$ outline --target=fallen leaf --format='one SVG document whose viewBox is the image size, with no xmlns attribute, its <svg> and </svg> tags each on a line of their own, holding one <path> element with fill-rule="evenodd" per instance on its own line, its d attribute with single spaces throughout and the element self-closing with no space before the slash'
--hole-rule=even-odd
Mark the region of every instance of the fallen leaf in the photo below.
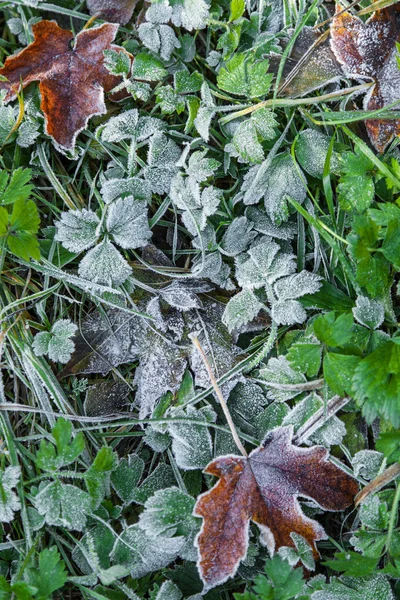
<svg viewBox="0 0 400 600">
<path fill-rule="evenodd" d="M 135 401 L 140 407 L 141 418 L 151 413 L 157 400 L 168 390 L 175 394 L 179 388 L 189 362 L 194 375 L 196 386 L 204 388 L 209 387 L 208 375 L 201 360 L 194 354 L 190 334 L 195 333 L 204 344 L 205 352 L 217 375 L 221 376 L 232 369 L 240 359 L 240 350 L 233 342 L 232 337 L 220 320 L 224 307 L 216 302 L 207 298 L 202 298 L 201 309 L 192 308 L 181 313 L 172 306 L 168 307 L 164 304 L 161 310 L 160 299 L 155 297 L 152 301 L 145 300 L 138 307 L 139 311 L 151 316 L 154 320 L 150 320 L 118 310 L 108 310 L 105 316 L 95 311 L 82 321 L 80 331 L 74 338 L 75 350 L 66 366 L 58 375 L 59 379 L 69 375 L 99 373 L 106 375 L 112 368 L 139 360 L 133 383 L 136 387 Z M 109 395 L 108 413 L 119 411 L 118 404 L 114 406 L 111 395 L 105 390 L 105 395 L 98 394 L 98 407 L 93 397 L 89 403 L 91 414 L 103 409 Z M 234 377 L 223 385 L 223 392 L 228 394 L 237 382 L 239 377 Z M 176 298 L 171 298 L 167 293 L 167 297 L 172 305 Z"/>
<path fill-rule="evenodd" d="M 330 47 L 329 41 L 311 27 L 304 27 L 298 36 L 291 52 L 290 57 L 285 60 L 282 79 L 279 90 L 280 95 L 292 97 L 301 97 L 330 83 L 338 82 L 343 76 L 343 72 Z M 272 55 L 270 62 L 272 71 L 278 72 L 281 55 Z"/>
<path fill-rule="evenodd" d="M 108 23 L 79 32 L 72 47 L 73 32 L 62 29 L 55 22 L 45 20 L 33 25 L 34 41 L 23 50 L 7 58 L 4 65 L 0 70 L 0 75 L 9 81 L 0 81 L 0 90 L 6 90 L 5 102 L 14 99 L 18 93 L 21 80 L 23 88 L 34 81 L 40 81 L 41 104 L 46 120 L 46 132 L 62 147 L 71 150 L 74 146 L 77 135 L 86 127 L 90 117 L 106 113 L 106 106 L 104 100 L 104 92 L 112 89 L 121 80 L 109 73 L 104 65 L 104 49 L 124 50 L 112 44 L 118 29 L 118 25 Z"/>
<path fill-rule="evenodd" d="M 397 4 L 375 12 L 365 23 L 359 18 L 346 11 L 341 13 L 342 8 L 337 4 L 337 13 L 331 24 L 331 48 L 341 65 L 346 76 L 372 80 L 375 84 L 370 89 L 364 100 L 364 110 L 374 110 L 379 109 L 399 99 L 400 93 L 400 71 L 397 64 L 397 54 L 396 43 L 400 38 L 400 6 Z M 400 135 L 400 120 L 368 119 L 365 123 L 371 142 L 379 152 L 383 152 L 387 146 L 396 135 Z"/>
<path fill-rule="evenodd" d="M 292 531 L 304 537 L 312 547 L 315 557 L 319 556 L 314 542 L 327 537 L 322 525 L 304 515 L 298 500 L 298 496 L 312 499 L 325 510 L 338 511 L 349 506 L 358 490 L 357 482 L 339 468 L 328 461 L 328 451 L 323 447 L 299 448 L 292 444 L 293 427 L 289 426 L 278 428 L 269 433 L 261 446 L 252 452 L 248 458 L 230 455 L 219 457 L 208 465 L 204 472 L 220 478 L 217 484 L 199 497 L 193 513 L 205 520 L 196 541 L 200 555 L 198 566 L 205 588 L 209 589 L 224 582 L 235 574 L 241 560 L 245 558 L 248 546 L 248 536 L 250 520 L 260 526 L 262 543 L 267 546 L 271 554 L 282 546 L 293 546 Z"/>
<path fill-rule="evenodd" d="M 97 15 L 98 17 L 111 22 L 124 24 L 128 23 L 132 15 L 135 6 L 138 2 L 138 0 L 87 0 L 87 5 L 91 15 Z"/>
</svg>

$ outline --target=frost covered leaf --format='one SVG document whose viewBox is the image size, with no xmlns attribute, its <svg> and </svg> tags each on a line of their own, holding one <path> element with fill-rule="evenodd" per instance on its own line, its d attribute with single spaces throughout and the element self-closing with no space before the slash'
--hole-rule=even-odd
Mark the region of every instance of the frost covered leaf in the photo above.
<svg viewBox="0 0 400 600">
<path fill-rule="evenodd" d="M 329 39 L 321 43 L 317 41 L 321 36 L 319 31 L 307 26 L 302 28 L 296 40 L 290 56 L 285 62 L 283 74 L 284 79 L 281 83 L 280 88 L 280 94 L 292 97 L 300 97 L 305 95 L 332 82 L 338 82 L 343 76 L 343 72 L 340 65 L 330 47 Z M 273 70 L 277 72 L 281 58 L 281 55 L 271 57 L 271 67 L 273 64 Z M 310 48 L 315 44 L 313 50 L 309 54 Z"/>
<path fill-rule="evenodd" d="M 223 68 L 219 71 L 217 79 L 218 87 L 223 90 L 234 95 L 245 96 L 252 98 L 264 97 L 268 92 L 270 88 L 273 75 L 267 73 L 269 65 L 268 60 L 254 61 L 254 58 L 250 58 L 245 54 L 238 53 L 233 56 Z"/>
<path fill-rule="evenodd" d="M 311 599 L 314 600 L 380 600 L 381 598 L 387 600 L 394 600 L 394 596 L 392 592 L 390 584 L 385 576 L 379 574 L 366 577 L 353 577 L 331 578 L 330 584 L 324 584 L 321 591 L 312 592 Z"/>
<path fill-rule="evenodd" d="M 147 158 L 148 165 L 144 170 L 144 176 L 151 186 L 152 192 L 160 194 L 169 193 L 172 180 L 178 170 L 176 164 L 180 156 L 181 151 L 177 144 L 172 140 L 168 138 L 162 133 L 157 133 L 152 136 L 149 146 L 148 159 Z"/>
<path fill-rule="evenodd" d="M 220 245 L 220 249 L 222 253 L 228 256 L 235 256 L 245 251 L 247 248 L 257 235 L 257 234 L 253 229 L 253 225 L 245 216 L 235 218 L 232 222 L 231 222 L 222 239 Z"/>
<path fill-rule="evenodd" d="M 241 327 L 251 321 L 257 316 L 261 309 L 265 308 L 263 304 L 262 304 L 251 290 L 243 290 L 230 299 L 225 309 L 222 320 L 230 332 Z"/>
<path fill-rule="evenodd" d="M 144 471 L 144 462 L 137 454 L 130 454 L 127 459 L 121 459 L 116 469 L 111 474 L 111 482 L 117 494 L 125 504 L 129 504 L 134 500 L 135 492 Z"/>
<path fill-rule="evenodd" d="M 197 539 L 200 554 L 199 569 L 206 589 L 219 585 L 234 575 L 240 562 L 246 555 L 248 544 L 248 528 L 251 520 L 260 526 L 263 541 L 271 549 L 294 545 L 290 533 L 294 532 L 302 536 L 312 547 L 316 558 L 318 554 L 315 545 L 315 541 L 326 538 L 326 534 L 321 525 L 305 516 L 297 500 L 298 496 L 311 498 L 326 510 L 339 511 L 349 506 L 358 490 L 358 484 L 342 470 L 328 461 L 328 452 L 318 445 L 307 449 L 295 447 L 291 441 L 293 431 L 292 427 L 280 427 L 271 432 L 260 447 L 253 451 L 248 458 L 232 456 L 219 457 L 207 466 L 206 472 L 220 478 L 219 482 L 209 491 L 201 495 L 197 501 L 194 514 L 204 518 L 202 529 Z"/>
<path fill-rule="evenodd" d="M 171 22 L 178 27 L 183 27 L 189 31 L 203 29 L 206 25 L 209 12 L 209 3 L 204 0 L 175 0 L 171 3 L 172 9 Z"/>
<path fill-rule="evenodd" d="M 313 550 L 309 543 L 300 535 L 294 532 L 290 534 L 290 535 L 296 548 L 283 546 L 279 550 L 279 555 L 284 559 L 288 561 L 291 566 L 296 565 L 300 560 L 306 569 L 313 571 L 315 568 L 315 562 L 313 554 Z"/>
<path fill-rule="evenodd" d="M 176 112 L 178 114 L 182 113 L 185 109 L 185 101 L 180 95 L 175 93 L 174 89 L 169 85 L 158 88 L 155 93 L 156 93 L 157 102 L 160 106 L 162 114 L 172 114 Z"/>
<path fill-rule="evenodd" d="M 149 54 L 141 53 L 136 55 L 132 67 L 132 78 L 150 82 L 162 80 L 168 73 L 159 59 Z"/>
<path fill-rule="evenodd" d="M 151 190 L 149 184 L 145 181 L 137 177 L 131 177 L 133 178 L 119 179 L 110 179 L 104 182 L 101 189 L 102 196 L 105 203 L 109 204 L 115 200 L 121 198 L 128 196 L 132 196 L 136 199 L 150 201 L 151 197 Z"/>
<path fill-rule="evenodd" d="M 257 428 L 257 424 L 265 407 L 269 401 L 266 394 L 263 391 L 260 386 L 249 381 L 245 383 L 239 382 L 232 391 L 229 396 L 228 406 L 235 424 L 245 433 L 253 436 L 258 434 Z"/>
<path fill-rule="evenodd" d="M 352 310 L 354 316 L 357 321 L 363 325 L 372 329 L 376 329 L 380 327 L 384 320 L 384 305 L 383 301 L 371 299 L 365 296 L 357 296 L 356 305 Z"/>
<path fill-rule="evenodd" d="M 306 312 L 301 303 L 295 300 L 279 300 L 273 303 L 271 313 L 273 319 L 277 324 L 284 325 L 291 325 L 297 323 L 302 323 L 306 320 L 307 316 Z"/>
<path fill-rule="evenodd" d="M 122 381 L 109 381 L 97 382 L 87 388 L 84 406 L 85 415 L 90 416 L 102 416 L 123 411 L 128 403 L 127 397 L 131 391 L 129 385 Z"/>
<path fill-rule="evenodd" d="M 100 221 L 96 214 L 90 210 L 83 209 L 82 211 L 72 210 L 66 213 L 62 213 L 60 220 L 56 222 L 56 229 L 55 240 L 61 242 L 63 246 L 72 252 L 78 253 L 89 248 L 94 245 L 98 237 L 97 230 Z"/>
<path fill-rule="evenodd" d="M 95 311 L 83 320 L 80 333 L 76 337 L 76 350 L 71 359 L 62 372 L 62 376 L 73 374 L 79 374 L 100 373 L 107 374 L 112 368 L 124 363 L 135 359 L 140 348 L 134 339 L 141 334 L 142 319 L 134 315 L 127 315 L 124 311 L 110 310 L 104 317 Z"/>
<path fill-rule="evenodd" d="M 177 174 L 173 179 L 171 183 L 170 196 L 175 205 L 183 211 L 182 218 L 186 227 L 193 236 L 197 236 L 199 232 L 205 230 L 207 225 L 207 217 L 213 215 L 217 210 L 222 197 L 222 190 L 209 186 L 201 190 L 199 185 L 193 177 L 185 177 L 181 174 Z M 199 276 L 205 277 L 205 274 L 198 273 Z"/>
<path fill-rule="evenodd" d="M 280 356 L 277 358 L 272 358 L 269 360 L 267 365 L 259 370 L 259 378 L 264 380 L 267 387 L 269 381 L 273 384 L 292 384 L 305 383 L 306 379 L 304 375 L 293 369 L 285 356 Z M 298 395 L 301 391 L 279 389 L 279 385 L 272 385 L 268 395 L 269 397 L 281 402 L 291 399 Z"/>
<path fill-rule="evenodd" d="M 49 442 L 44 439 L 41 440 L 40 446 L 37 452 L 35 461 L 37 466 L 44 471 L 51 472 L 56 472 L 61 468 L 75 461 L 84 450 L 85 442 L 84 437 L 81 431 L 71 439 L 72 431 L 72 426 L 71 422 L 59 417 L 52 430 L 52 435 L 54 443 Z"/>
<path fill-rule="evenodd" d="M 152 234 L 148 224 L 147 206 L 145 201 L 135 200 L 132 196 L 127 198 L 118 200 L 109 207 L 106 221 L 107 231 L 114 241 L 121 247 L 125 249 L 132 249 L 146 246 Z"/>
<path fill-rule="evenodd" d="M 64 484 L 58 480 L 51 482 L 47 481 L 39 486 L 39 491 L 33 500 L 35 507 L 40 515 L 44 516 L 47 524 L 78 531 L 83 531 L 86 524 L 87 516 L 91 513 L 92 507 L 92 498 L 88 493 L 75 486 L 68 484 Z"/>
<path fill-rule="evenodd" d="M 74 341 L 70 338 L 74 336 L 78 327 L 68 319 L 61 319 L 54 324 L 49 332 L 41 332 L 36 335 L 33 342 L 33 348 L 34 352 L 37 356 L 48 355 L 53 362 L 67 363 L 71 356 L 75 348 Z"/>
<path fill-rule="evenodd" d="M 224 306 L 209 299 L 203 299 L 203 310 L 196 310 L 195 313 L 190 315 L 190 321 L 188 324 L 190 335 L 195 334 L 200 342 L 216 377 L 220 377 L 225 373 L 231 370 L 239 360 L 240 349 L 233 342 L 232 337 L 227 330 L 225 326 L 221 323 Z M 190 359 L 190 364 L 195 376 L 195 385 L 204 388 L 208 388 L 210 384 L 208 373 L 201 358 L 196 348 L 192 344 Z M 238 379 L 232 378 L 229 383 L 222 385 L 222 391 L 226 390 L 228 385 L 230 391 Z"/>
<path fill-rule="evenodd" d="M 197 71 L 190 73 L 186 69 L 178 71 L 174 74 L 174 85 L 176 93 L 185 94 L 193 94 L 201 90 L 202 85 L 203 81 L 203 76 Z"/>
<path fill-rule="evenodd" d="M 138 1 L 139 0 L 87 0 L 87 5 L 91 15 L 97 15 L 104 20 L 116 23 L 126 24 L 131 18 L 134 8 Z"/>
<path fill-rule="evenodd" d="M 174 49 L 182 47 L 173 30 L 170 26 L 164 24 L 142 23 L 138 29 L 138 35 L 143 44 L 152 51 L 160 55 L 163 60 L 169 61 L 174 50 Z"/>
<path fill-rule="evenodd" d="M 245 192 L 243 200 L 245 204 L 255 204 L 264 198 L 266 212 L 274 223 L 279 225 L 288 219 L 289 213 L 287 202 L 287 198 L 293 199 L 300 203 L 303 202 L 306 196 L 306 189 L 305 184 L 296 167 L 290 154 L 284 153 L 273 158 L 270 164 L 265 168 L 264 163 L 251 169 L 245 176 L 242 191 Z"/>
<path fill-rule="evenodd" d="M 258 138 L 256 126 L 251 119 L 246 119 L 240 123 L 235 131 L 232 141 L 235 149 L 239 155 L 246 163 L 255 164 L 261 163 L 264 158 L 264 150 Z"/>
<path fill-rule="evenodd" d="M 181 600 L 182 594 L 179 588 L 171 581 L 165 581 L 161 586 L 156 596 L 155 600 Z"/>
<path fill-rule="evenodd" d="M 180 418 L 183 422 L 169 423 L 168 430 L 172 438 L 172 449 L 178 466 L 183 469 L 190 470 L 204 468 L 212 458 L 212 440 L 207 426 L 189 422 L 192 420 L 203 421 L 206 423 L 215 420 L 216 415 L 206 407 L 199 410 L 189 405 L 186 409 L 178 408 L 172 409 L 170 416 L 174 418 Z"/>
<path fill-rule="evenodd" d="M 193 516 L 193 511 L 195 500 L 190 496 L 177 488 L 167 488 L 157 492 L 147 500 L 144 511 L 140 516 L 139 526 L 146 531 L 146 534 L 153 538 L 158 538 L 161 543 L 165 539 L 168 544 L 168 539 L 174 536 L 183 536 L 184 542 L 179 552 L 179 557 L 185 560 L 192 561 L 197 561 L 198 553 L 194 545 L 194 539 L 200 528 L 200 524 L 199 520 Z"/>
<path fill-rule="evenodd" d="M 261 108 L 251 114 L 251 120 L 254 124 L 259 134 L 263 140 L 270 140 L 274 138 L 276 134 L 275 128 L 278 126 L 278 123 L 273 112 L 266 108 Z"/>
<path fill-rule="evenodd" d="M 295 235 L 297 228 L 291 223 L 276 225 L 266 213 L 253 206 L 249 206 L 246 210 L 245 215 L 253 224 L 255 230 L 269 237 L 284 240 L 291 240 Z"/>
<path fill-rule="evenodd" d="M 101 136 L 102 140 L 108 142 L 118 142 L 127 139 L 132 139 L 136 137 L 139 114 L 135 108 L 124 112 L 116 116 L 110 118 L 102 129 Z"/>
<path fill-rule="evenodd" d="M 131 275 L 132 269 L 120 253 L 108 239 L 104 237 L 104 240 L 94 248 L 87 253 L 80 263 L 78 271 L 80 276 L 96 283 L 111 286 L 120 286 Z"/>
<path fill-rule="evenodd" d="M 217 170 L 221 163 L 217 160 L 213 158 L 207 157 L 207 150 L 202 151 L 197 151 L 192 154 L 189 159 L 187 168 L 186 170 L 188 175 L 190 175 L 195 181 L 200 182 L 206 181 L 209 177 L 213 176 L 216 170 Z"/>
<path fill-rule="evenodd" d="M 209 141 L 209 130 L 211 122 L 216 113 L 216 106 L 209 88 L 208 84 L 204 82 L 201 89 L 201 95 L 202 101 L 197 113 L 194 124 L 199 134 L 205 141 Z"/>
<path fill-rule="evenodd" d="M 146 337 L 143 339 L 139 354 L 140 358 L 139 366 L 136 368 L 134 382 L 137 388 L 135 401 L 140 407 L 140 412 L 141 418 L 152 412 L 156 401 L 159 398 L 167 391 L 175 392 L 179 389 L 187 364 L 186 358 L 183 350 L 174 343 L 152 329 L 148 328 Z"/>
<path fill-rule="evenodd" d="M 177 308 L 181 311 L 185 311 L 194 308 L 202 308 L 202 303 L 196 292 L 206 292 L 213 288 L 207 284 L 204 284 L 204 287 L 196 285 L 190 286 L 190 279 L 185 282 L 180 282 L 182 283 L 175 282 L 159 291 L 163 299 L 171 306 Z"/>
<path fill-rule="evenodd" d="M 292 274 L 296 268 L 294 260 L 294 255 L 282 252 L 279 245 L 271 240 L 267 239 L 252 247 L 247 254 L 250 257 L 246 260 L 246 255 L 241 255 L 236 262 L 236 277 L 240 286 L 249 289 L 258 289 L 267 284 L 271 285 L 282 277 Z"/>
<path fill-rule="evenodd" d="M 280 300 L 285 300 L 299 298 L 307 294 L 312 294 L 318 291 L 321 286 L 321 277 L 313 273 L 304 270 L 299 273 L 291 275 L 283 279 L 281 279 L 274 284 L 274 290 Z"/>
<path fill-rule="evenodd" d="M 356 453 L 352 459 L 352 463 L 354 471 L 356 477 L 360 475 L 369 481 L 378 476 L 380 470 L 382 466 L 383 458 L 384 458 L 383 453 L 372 450 L 363 450 Z"/>
<path fill-rule="evenodd" d="M 279 324 L 284 324 L 288 325 L 296 323 L 303 323 L 306 319 L 306 312 L 302 305 L 296 299 L 308 294 L 312 294 L 318 291 L 321 286 L 321 278 L 313 273 L 302 271 L 301 273 L 295 274 L 278 280 L 274 285 L 274 291 L 279 301 L 272 303 L 272 318 Z"/>
<path fill-rule="evenodd" d="M 192 535 L 194 531 L 198 530 L 198 520 L 192 515 L 195 501 L 192 497 L 175 487 L 171 487 L 158 491 L 146 501 L 144 511 L 140 514 L 138 526 L 145 531 L 151 537 L 156 538 L 163 537 L 168 538 L 178 535 L 188 537 Z"/>
<path fill-rule="evenodd" d="M 329 150 L 330 142 L 330 138 L 318 130 L 308 129 L 302 131 L 299 135 L 295 149 L 298 162 L 305 171 L 314 177 L 318 178 L 322 178 L 326 159 Z M 337 172 L 339 168 L 339 163 L 337 155 L 333 151 L 330 161 L 330 171 Z"/>
<path fill-rule="evenodd" d="M 113 563 L 127 567 L 130 572 L 132 577 L 136 579 L 163 568 L 176 559 L 185 541 L 184 537 L 163 538 L 162 545 L 159 539 L 149 536 L 137 523 L 124 530 L 115 544 L 110 557 Z"/>
<path fill-rule="evenodd" d="M 379 109 L 397 100 L 400 83 L 400 73 L 397 62 L 398 21 L 397 23 L 398 6 L 394 5 L 375 12 L 365 23 L 359 18 L 346 11 L 342 12 L 342 8 L 337 4 L 337 13 L 331 25 L 331 47 L 337 59 L 342 65 L 347 77 L 371 79 L 375 84 L 366 95 L 364 101 L 364 110 L 374 110 Z M 400 120 L 369 119 L 364 122 L 372 144 L 379 152 L 383 152 L 394 137 L 400 134 Z"/>
<path fill-rule="evenodd" d="M 46 131 L 62 148 L 73 149 L 78 133 L 85 128 L 90 117 L 106 113 L 104 98 L 104 91 L 109 91 L 118 84 L 119 79 L 111 75 L 104 65 L 104 50 L 111 48 L 119 26 L 106 23 L 98 27 L 81 31 L 76 37 L 72 48 L 73 35 L 71 31 L 62 29 L 53 21 L 42 20 L 32 26 L 35 40 L 22 51 L 8 57 L 0 71 L 0 75 L 7 78 L 8 82 L 0 82 L 0 90 L 7 90 L 5 101 L 14 99 L 19 88 L 21 78 L 23 87 L 34 81 L 40 81 L 40 90 L 42 98 L 41 106 L 46 118 Z"/>
<path fill-rule="evenodd" d="M 5 468 L 5 470 L 0 472 L 0 522 L 5 522 L 9 523 L 13 520 L 15 512 L 19 510 L 21 507 L 20 501 L 16 493 L 13 489 L 17 486 L 21 475 L 21 470 L 19 466 L 9 466 Z"/>
</svg>

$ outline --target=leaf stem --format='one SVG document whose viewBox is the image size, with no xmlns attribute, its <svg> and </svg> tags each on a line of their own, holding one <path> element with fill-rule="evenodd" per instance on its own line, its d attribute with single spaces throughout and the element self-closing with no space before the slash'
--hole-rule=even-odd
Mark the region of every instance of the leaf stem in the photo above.
<svg viewBox="0 0 400 600">
<path fill-rule="evenodd" d="M 214 375 L 204 350 L 196 336 L 193 334 L 191 338 L 194 345 L 200 354 L 205 366 L 216 395 L 220 403 L 235 442 L 243 456 L 247 457 L 248 455 L 239 437 L 231 415 L 223 395 Z"/>
<path fill-rule="evenodd" d="M 400 483 L 397 483 L 396 490 L 391 510 L 387 537 L 385 547 L 386 552 L 390 553 L 390 546 L 393 534 L 398 518 L 398 510 L 400 499 Z"/>
</svg>

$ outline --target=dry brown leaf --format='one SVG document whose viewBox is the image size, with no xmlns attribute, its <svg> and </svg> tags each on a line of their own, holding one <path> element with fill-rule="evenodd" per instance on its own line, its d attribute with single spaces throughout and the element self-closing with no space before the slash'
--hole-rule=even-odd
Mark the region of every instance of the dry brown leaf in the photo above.
<svg viewBox="0 0 400 600">
<path fill-rule="evenodd" d="M 132 15 L 135 6 L 138 2 L 138 0 L 87 0 L 87 5 L 91 15 L 97 15 L 102 18 L 113 23 L 117 23 L 124 24 L 128 23 Z"/>
<path fill-rule="evenodd" d="M 46 120 L 46 132 L 61 146 L 67 149 L 73 149 L 78 133 L 86 127 L 90 117 L 107 113 L 104 98 L 104 92 L 109 91 L 119 83 L 119 79 L 109 73 L 104 65 L 104 49 L 124 50 L 112 44 L 118 29 L 118 25 L 106 23 L 98 27 L 81 31 L 76 37 L 72 47 L 73 32 L 62 29 L 55 22 L 45 20 L 33 25 L 34 41 L 23 50 L 7 58 L 4 65 L 0 70 L 0 75 L 7 78 L 8 82 L 0 82 L 0 90 L 6 90 L 5 102 L 15 99 L 22 81 L 23 88 L 34 81 L 40 81 L 41 104 Z"/>
<path fill-rule="evenodd" d="M 290 57 L 285 62 L 283 73 L 283 79 L 279 91 L 280 95 L 292 97 L 301 97 L 330 83 L 339 82 L 343 77 L 343 72 L 330 47 L 329 41 L 311 27 L 304 27 L 298 36 L 293 47 Z M 280 63 L 280 57 L 271 56 L 271 69 L 277 71 Z"/>
<path fill-rule="evenodd" d="M 325 510 L 336 511 L 342 510 L 351 504 L 358 489 L 358 483 L 338 467 L 328 461 L 328 451 L 323 447 L 300 448 L 292 444 L 293 426 L 275 428 L 267 437 L 261 447 L 252 452 L 248 458 L 230 455 L 217 458 L 208 465 L 205 472 L 218 477 L 219 481 L 213 488 L 200 496 L 193 512 L 204 519 L 197 541 L 200 555 L 198 567 L 206 589 L 219 585 L 235 574 L 241 560 L 246 557 L 250 521 L 257 523 L 261 531 L 261 540 L 271 552 L 282 546 L 294 546 L 290 533 L 295 532 L 304 537 L 312 547 L 317 558 L 316 541 L 327 537 L 321 525 L 304 514 L 298 501 L 299 496 L 312 499 Z"/>
<path fill-rule="evenodd" d="M 400 6 L 398 2 L 397 4 L 375 12 L 365 23 L 359 18 L 346 11 L 336 15 L 332 22 L 331 29 L 331 47 L 337 59 L 341 64 L 345 73 L 349 77 L 373 80 L 375 84 L 365 97 L 364 104 L 365 110 L 373 110 L 381 108 L 400 99 L 400 71 L 397 64 L 397 56 L 396 43 L 400 38 Z M 371 142 L 379 152 L 383 152 L 387 146 L 396 135 L 400 135 L 400 120 L 369 119 L 365 123 Z M 341 11 L 341 7 L 337 4 L 337 14 Z"/>
</svg>

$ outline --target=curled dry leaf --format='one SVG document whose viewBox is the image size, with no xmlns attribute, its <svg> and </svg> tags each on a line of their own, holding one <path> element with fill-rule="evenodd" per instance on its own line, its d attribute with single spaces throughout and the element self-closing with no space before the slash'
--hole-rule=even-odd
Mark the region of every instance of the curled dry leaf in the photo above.
<svg viewBox="0 0 400 600">
<path fill-rule="evenodd" d="M 288 426 L 278 428 L 269 433 L 262 445 L 251 453 L 248 458 L 230 455 L 217 458 L 208 465 L 205 472 L 218 477 L 219 481 L 213 488 L 199 497 L 193 514 L 204 518 L 202 528 L 197 538 L 197 545 L 199 549 L 199 570 L 206 589 L 219 585 L 234 575 L 241 560 L 245 558 L 248 545 L 248 533 L 250 521 L 257 523 L 261 531 L 261 540 L 272 553 L 282 546 L 293 546 L 292 531 L 304 537 L 313 548 L 314 554 L 318 557 L 315 542 L 327 537 L 321 525 L 304 514 L 298 501 L 299 496 L 312 499 L 325 510 L 338 511 L 349 506 L 358 490 L 358 483 L 338 467 L 328 461 L 328 451 L 323 447 L 300 448 L 292 444 L 293 427 Z"/>
<path fill-rule="evenodd" d="M 45 20 L 33 25 L 34 41 L 20 52 L 7 58 L 4 65 L 0 70 L 0 74 L 9 81 L 0 82 L 0 90 L 6 90 L 5 102 L 14 99 L 19 90 L 21 80 L 23 88 L 33 81 L 40 81 L 41 107 L 46 118 L 46 132 L 61 146 L 67 149 L 73 149 L 78 133 L 85 128 L 90 117 L 106 113 L 104 98 L 104 92 L 109 91 L 119 83 L 119 79 L 109 73 L 104 65 L 104 49 L 124 50 L 112 44 L 118 29 L 118 25 L 106 23 L 98 27 L 81 31 L 76 37 L 72 47 L 73 32 L 62 29 L 55 22 Z"/>
<path fill-rule="evenodd" d="M 124 24 L 128 23 L 132 15 L 135 6 L 138 2 L 138 0 L 87 0 L 87 5 L 91 15 L 97 15 L 102 18 L 113 23 L 119 23 Z"/>
<path fill-rule="evenodd" d="M 337 13 L 332 22 L 331 31 L 331 47 L 337 59 L 341 64 L 345 73 L 348 77 L 372 79 L 375 83 L 366 96 L 364 102 L 364 109 L 369 110 L 376 110 L 396 101 L 400 98 L 400 71 L 397 64 L 397 53 L 396 44 L 400 39 L 400 5 L 398 3 L 389 7 L 375 12 L 365 23 L 359 18 L 346 11 L 341 14 L 342 8 L 337 4 Z M 371 142 L 379 152 L 383 152 L 387 146 L 396 135 L 400 135 L 400 120 L 369 119 L 365 123 Z"/>
</svg>

